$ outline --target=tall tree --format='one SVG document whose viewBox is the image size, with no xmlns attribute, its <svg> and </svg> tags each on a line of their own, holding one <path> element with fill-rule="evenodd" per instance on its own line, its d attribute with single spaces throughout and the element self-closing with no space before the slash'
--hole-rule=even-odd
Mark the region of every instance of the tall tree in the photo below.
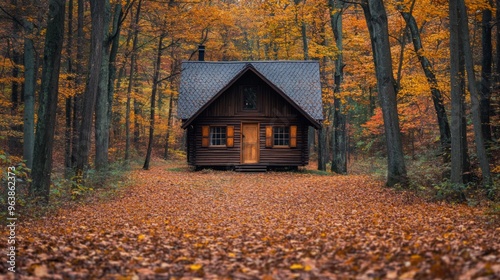
<svg viewBox="0 0 500 280">
<path fill-rule="evenodd" d="M 480 109 L 480 94 L 476 82 L 471 46 L 470 45 L 466 6 L 464 0 L 458 0 L 458 9 L 459 27 L 462 33 L 463 42 L 461 45 L 464 56 L 465 66 L 467 74 L 468 86 L 471 97 L 471 101 L 472 105 L 471 109 L 475 140 L 476 152 L 481 170 L 483 179 L 483 183 L 486 187 L 492 184 L 492 179 L 490 171 L 488 156 L 486 152 L 486 148 L 483 134 Z"/>
<path fill-rule="evenodd" d="M 24 39 L 24 53 L 23 57 L 24 69 L 24 81 L 23 92 L 24 98 L 23 127 L 23 157 L 28 168 L 32 168 L 34 147 L 35 131 L 35 121 L 34 123 L 35 115 L 35 92 L 36 82 L 37 62 L 35 46 L 32 36 L 34 27 L 33 23 L 24 18 L 23 22 L 25 34 Z"/>
<path fill-rule="evenodd" d="M 133 35 L 132 51 L 130 63 L 129 78 L 129 82 L 127 90 L 126 106 L 125 121 L 126 141 L 125 152 L 125 161 L 128 161 L 130 158 L 130 142 L 131 138 L 130 133 L 130 125 L 131 103 L 131 98 L 133 86 L 135 78 L 136 63 L 138 42 L 139 24 L 141 8 L 142 0 L 139 0 L 135 16 L 132 20 Z"/>
<path fill-rule="evenodd" d="M 71 136 L 72 136 L 72 121 L 73 114 L 72 110 L 74 109 L 73 102 L 74 97 L 67 97 L 65 101 L 65 132 L 64 136 L 65 138 L 65 162 L 64 160 L 66 175 L 71 170 L 72 166 L 71 162 L 72 142 Z M 68 5 L 68 17 L 67 40 L 66 46 L 67 64 L 67 70 L 68 74 L 73 75 L 73 57 L 72 59 L 73 43 L 73 0 L 69 0 Z"/>
<path fill-rule="evenodd" d="M 467 169 L 467 156 L 466 129 L 464 121 L 465 115 L 464 102 L 465 98 L 463 88 L 463 76 L 461 72 L 462 68 L 461 63 L 461 46 L 462 42 L 459 21 L 458 5 L 457 1 L 450 1 L 449 9 L 450 25 L 450 73 L 451 95 L 451 178 L 451 182 L 457 184 L 463 184 L 464 180 L 464 175 Z"/>
<path fill-rule="evenodd" d="M 341 174 L 347 173 L 347 145 L 346 120 L 346 116 L 343 111 L 343 105 L 340 97 L 341 89 L 341 85 L 343 78 L 343 53 L 342 16 L 344 3 L 339 0 L 328 0 L 328 4 L 331 16 L 330 21 L 334 35 L 337 49 L 339 53 L 335 62 L 334 87 L 333 129 L 332 146 L 332 150 L 333 156 L 332 160 L 331 171 Z"/>
<path fill-rule="evenodd" d="M 109 71 L 110 47 L 110 35 L 108 34 L 110 13 L 110 5 L 109 0 L 103 0 L 104 4 L 103 19 L 104 17 L 103 30 L 103 37 L 101 37 L 102 43 L 102 56 L 96 100 L 95 113 L 95 150 L 96 154 L 95 159 L 95 163 L 96 169 L 100 170 L 108 166 L 109 131 L 109 127 L 110 123 L 108 111 L 110 107 L 108 95 Z"/>
<path fill-rule="evenodd" d="M 47 27 L 45 41 L 40 97 L 35 137 L 33 167 L 32 172 L 33 183 L 31 186 L 31 195 L 43 198 L 42 202 L 49 203 L 50 180 L 50 176 L 52 169 L 52 155 L 56 117 L 60 65 L 64 34 L 65 6 L 65 0 L 50 0 Z"/>
<path fill-rule="evenodd" d="M 80 89 L 83 82 L 84 71 L 83 62 L 83 51 L 85 42 L 84 33 L 84 0 L 78 0 L 77 17 L 77 28 L 76 63 L 76 67 L 75 88 Z M 83 106 L 82 94 L 81 92 L 77 92 L 73 99 L 72 133 L 72 144 L 71 142 L 72 149 L 71 164 L 72 168 L 76 168 L 76 164 L 78 156 L 79 144 L 79 138 L 80 128 L 82 121 L 82 104 Z"/>
<path fill-rule="evenodd" d="M 86 88 L 83 102 L 82 115 L 79 138 L 79 146 L 76 167 L 76 178 L 82 177 L 85 169 L 87 169 L 90 146 L 90 141 L 93 117 L 93 113 L 95 109 L 96 99 L 100 78 L 100 70 L 102 65 L 103 51 L 103 40 L 105 32 L 105 1 L 99 0 L 90 0 L 92 29 L 91 34 L 91 48 L 89 64 L 89 76 Z"/>
<path fill-rule="evenodd" d="M 408 179 L 406 171 L 399 124 L 397 107 L 396 92 L 394 81 L 389 40 L 388 23 L 386 11 L 382 0 L 369 0 L 362 4 L 371 39 L 372 48 L 377 80 L 378 93 L 383 114 L 384 125 L 388 165 L 387 180 L 386 185 L 391 186 L 398 184 L 406 184 Z"/>
<path fill-rule="evenodd" d="M 479 102 L 480 108 L 480 115 L 482 131 L 486 144 L 492 141 L 492 137 L 490 120 L 491 108 L 490 102 L 491 98 L 491 86 L 492 64 L 492 12 L 489 8 L 482 11 L 482 27 L 481 25 L 482 32 L 481 40 L 482 50 L 481 69 L 480 98 Z"/>
<path fill-rule="evenodd" d="M 450 128 L 444 103 L 443 97 L 438 85 L 438 81 L 434 72 L 433 67 L 429 59 L 425 55 L 419 29 L 416 21 L 412 13 L 406 7 L 402 7 L 401 11 L 400 11 L 410 31 L 415 52 L 419 60 L 431 90 L 431 94 L 437 118 L 440 135 L 441 146 L 444 156 L 445 161 L 449 161 L 449 152 L 451 139 Z"/>
<path fill-rule="evenodd" d="M 144 166 L 143 164 L 143 169 L 148 170 L 149 168 L 154 138 L 155 111 L 155 105 L 158 86 L 159 82 L 159 78 L 161 63 L 161 59 L 163 47 L 162 44 L 164 37 L 163 33 L 159 38 L 158 47 L 156 57 L 156 61 L 154 69 L 151 98 L 150 117 L 149 138 L 146 156 Z"/>
</svg>

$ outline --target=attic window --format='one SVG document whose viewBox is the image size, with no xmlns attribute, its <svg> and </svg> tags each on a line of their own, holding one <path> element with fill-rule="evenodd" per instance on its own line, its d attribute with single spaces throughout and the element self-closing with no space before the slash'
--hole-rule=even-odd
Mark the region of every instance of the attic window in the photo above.
<svg viewBox="0 0 500 280">
<path fill-rule="evenodd" d="M 253 86 L 244 86 L 243 89 L 243 110 L 256 110 L 257 108 L 257 87 Z"/>
</svg>

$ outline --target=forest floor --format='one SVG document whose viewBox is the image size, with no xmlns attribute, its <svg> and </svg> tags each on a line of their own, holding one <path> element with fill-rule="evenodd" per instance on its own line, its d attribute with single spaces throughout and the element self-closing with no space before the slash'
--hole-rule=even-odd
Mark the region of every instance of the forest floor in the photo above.
<svg viewBox="0 0 500 280">
<path fill-rule="evenodd" d="M 383 182 L 364 175 L 340 176 L 326 175 L 311 171 L 293 172 L 275 172 L 248 174 L 228 171 L 191 171 L 184 165 L 177 163 L 157 163 L 148 171 L 136 169 L 127 175 L 133 184 L 120 190 L 117 194 L 62 209 L 45 217 L 20 219 L 17 230 L 16 278 L 77 279 L 99 278 L 112 279 L 170 279 L 174 278 L 237 279 L 335 279 L 358 278 L 363 279 L 462 278 L 500 279 L 500 224 L 485 213 L 486 208 L 425 201 L 409 192 L 397 191 L 383 187 Z M 6 255 L 2 254 L 0 268 L 7 270 Z M 13 274 L 1 277 L 14 278 Z"/>
</svg>

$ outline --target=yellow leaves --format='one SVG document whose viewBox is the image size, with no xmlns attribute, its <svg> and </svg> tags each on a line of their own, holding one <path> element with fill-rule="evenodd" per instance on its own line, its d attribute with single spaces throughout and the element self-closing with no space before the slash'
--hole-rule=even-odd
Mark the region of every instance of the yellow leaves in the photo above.
<svg viewBox="0 0 500 280">
<path fill-rule="evenodd" d="M 198 270 L 202 269 L 203 265 L 201 264 L 193 264 L 189 266 L 189 269 L 196 272 L 196 271 L 200 271 Z"/>
<path fill-rule="evenodd" d="M 138 234 L 137 241 L 141 242 L 142 241 L 146 238 L 146 235 L 142 234 L 140 234 L 139 236 Z"/>
<path fill-rule="evenodd" d="M 305 267 L 301 264 L 293 264 L 290 266 L 290 270 L 303 270 L 304 268 Z"/>
</svg>

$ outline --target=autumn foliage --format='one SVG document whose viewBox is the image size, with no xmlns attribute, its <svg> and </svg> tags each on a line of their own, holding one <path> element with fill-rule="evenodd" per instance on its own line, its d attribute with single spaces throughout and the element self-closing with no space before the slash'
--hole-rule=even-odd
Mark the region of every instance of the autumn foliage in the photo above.
<svg viewBox="0 0 500 280">
<path fill-rule="evenodd" d="M 491 279 L 500 277 L 500 228 L 484 212 L 484 208 L 427 202 L 408 192 L 399 192 L 382 187 L 383 183 L 365 175 L 335 176 L 303 172 L 293 173 L 275 172 L 251 174 L 209 170 L 198 172 L 189 171 L 183 164 L 156 164 L 150 171 L 133 171 L 128 177 L 134 184 L 117 192 L 113 199 L 91 200 L 40 219 L 23 219 L 19 234 L 19 249 L 18 276 L 31 276 L 50 279 L 84 279 L 95 278 L 118 279 L 152 279 L 175 278 L 236 279 L 344 278 L 423 279 L 480 278 Z M 12 274 L 6 279 L 14 279 Z"/>
</svg>

